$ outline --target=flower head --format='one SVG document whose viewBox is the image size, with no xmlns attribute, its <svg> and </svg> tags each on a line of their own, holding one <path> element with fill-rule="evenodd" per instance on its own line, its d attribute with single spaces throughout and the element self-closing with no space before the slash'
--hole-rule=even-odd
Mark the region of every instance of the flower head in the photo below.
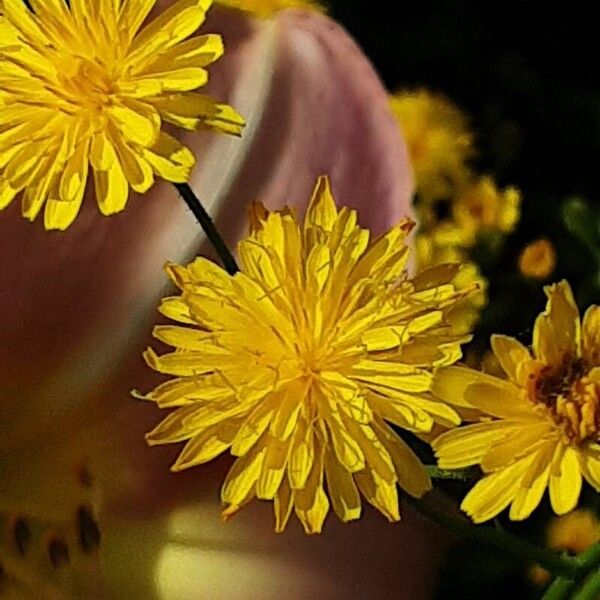
<svg viewBox="0 0 600 600">
<path fill-rule="evenodd" d="M 511 233 L 518 222 L 520 214 L 521 193 L 517 188 L 509 187 L 504 190 L 499 190 L 491 177 L 485 176 L 478 178 L 462 189 L 453 202 L 452 209 L 454 221 L 460 234 L 459 242 L 462 246 L 469 247 L 476 243 L 478 234 L 482 232 L 498 232 L 504 234 Z M 451 231 L 451 239 L 454 240 L 455 232 Z"/>
<path fill-rule="evenodd" d="M 3 0 L 4 17 L 0 17 L 0 209 L 5 207 L 22 191 L 22 214 L 33 221 L 45 204 L 45 228 L 66 229 L 79 213 L 91 167 L 97 201 L 102 214 L 109 215 L 123 210 L 131 188 L 143 193 L 152 186 L 155 175 L 174 182 L 186 182 L 195 159 L 190 151 L 162 129 L 163 121 L 188 129 L 204 126 L 239 135 L 244 120 L 232 109 L 194 91 L 208 81 L 206 67 L 224 52 L 219 35 L 191 36 L 203 21 L 212 0 L 179 0 L 148 24 L 144 24 L 157 0 L 75 0 L 71 2 L 31 0 L 32 12 L 22 0 Z"/>
<path fill-rule="evenodd" d="M 433 94 L 425 90 L 420 90 L 415 92 L 399 92 L 391 97 L 391 106 L 401 128 L 407 143 L 415 178 L 417 191 L 422 200 L 433 201 L 454 195 L 456 189 L 471 177 L 467 162 L 475 154 L 473 134 L 469 130 L 466 117 L 459 108 L 445 98 Z"/>
<path fill-rule="evenodd" d="M 551 242 L 546 239 L 541 239 L 527 245 L 522 251 L 519 257 L 519 269 L 522 275 L 529 278 L 538 279 L 545 279 L 549 277 L 553 271 L 556 265 L 556 252 Z"/>
<path fill-rule="evenodd" d="M 423 466 L 387 422 L 414 432 L 429 432 L 436 421 L 450 427 L 460 421 L 455 411 L 429 395 L 433 366 L 448 365 L 459 359 L 461 337 L 450 334 L 443 317 L 460 296 L 450 282 L 459 268 L 448 264 L 424 272 L 410 281 L 405 271 L 409 250 L 404 241 L 413 224 L 406 220 L 372 242 L 368 231 L 358 226 L 356 211 L 336 208 L 326 178 L 319 179 L 302 225 L 291 209 L 269 213 L 259 204 L 251 211 L 251 234 L 237 246 L 241 271 L 233 276 L 201 257 L 186 267 L 168 265 L 168 273 L 183 294 L 163 300 L 160 312 L 184 326 L 158 326 L 154 336 L 176 349 L 160 357 L 150 348 L 145 357 L 151 368 L 176 377 L 155 388 L 146 398 L 165 408 L 176 409 L 146 437 L 151 445 L 187 441 L 172 470 L 177 471 L 206 462 L 229 450 L 236 459 L 221 489 L 227 517 L 255 497 L 274 501 L 277 531 L 284 528 L 293 508 L 308 532 L 319 532 L 331 504 L 343 522 L 358 518 L 362 509 L 359 493 L 391 520 L 399 519 L 396 484 L 417 497 L 429 489 L 431 483 Z"/>
<path fill-rule="evenodd" d="M 235 9 L 255 15 L 261 18 L 268 18 L 278 11 L 289 8 L 299 8 L 313 10 L 323 13 L 324 9 L 318 2 L 312 0 L 216 0 L 216 4 L 229 8 Z"/>
<path fill-rule="evenodd" d="M 451 403 L 480 410 L 481 421 L 441 435 L 434 443 L 440 466 L 451 469 L 480 464 L 485 475 L 465 497 L 462 507 L 476 522 L 488 520 L 510 505 L 510 519 L 518 520 L 526 519 L 538 505 L 547 487 L 554 512 L 562 515 L 576 507 L 583 478 L 600 491 L 600 307 L 592 306 L 586 311 L 582 324 L 569 284 L 563 282 L 546 288 L 548 296 L 547 308 L 535 321 L 532 352 L 512 338 L 498 335 L 492 337 L 492 347 L 508 379 L 503 379 L 458 366 L 439 370 L 431 389 L 437 396 Z"/>
</svg>

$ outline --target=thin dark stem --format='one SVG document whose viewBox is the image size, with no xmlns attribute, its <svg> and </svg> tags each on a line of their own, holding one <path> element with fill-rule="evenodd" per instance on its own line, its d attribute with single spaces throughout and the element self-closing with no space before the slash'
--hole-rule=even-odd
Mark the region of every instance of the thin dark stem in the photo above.
<svg viewBox="0 0 600 600">
<path fill-rule="evenodd" d="M 226 271 L 232 276 L 240 270 L 234 257 L 216 228 L 213 222 L 201 203 L 187 183 L 174 183 L 177 190 L 198 221 L 211 244 L 221 260 Z"/>
<path fill-rule="evenodd" d="M 581 574 L 581 566 L 571 558 L 554 553 L 524 540 L 500 528 L 479 525 L 475 525 L 464 519 L 452 516 L 435 508 L 430 502 L 405 496 L 409 503 L 430 520 L 456 535 L 503 549 L 518 558 L 540 565 L 556 576 L 562 576 L 567 579 L 577 579 Z"/>
</svg>

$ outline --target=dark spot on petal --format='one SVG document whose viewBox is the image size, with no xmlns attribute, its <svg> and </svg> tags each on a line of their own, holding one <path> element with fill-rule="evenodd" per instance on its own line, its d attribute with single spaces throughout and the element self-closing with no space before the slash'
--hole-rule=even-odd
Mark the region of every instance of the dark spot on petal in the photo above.
<svg viewBox="0 0 600 600">
<path fill-rule="evenodd" d="M 49 558 L 51 563 L 54 568 L 57 568 L 65 564 L 68 564 L 70 559 L 68 546 L 64 540 L 56 537 L 49 540 L 47 549 Z"/>
<path fill-rule="evenodd" d="M 93 480 L 91 474 L 89 470 L 85 464 L 82 463 L 76 467 L 76 473 L 77 479 L 79 483 L 83 488 L 88 489 L 92 488 Z"/>
<path fill-rule="evenodd" d="M 13 532 L 14 540 L 17 550 L 21 555 L 25 555 L 31 543 L 31 531 L 26 521 L 22 518 L 17 518 L 13 526 Z"/>
<path fill-rule="evenodd" d="M 89 507 L 83 506 L 79 508 L 77 515 L 77 522 L 78 526 L 79 540 L 81 547 L 84 552 L 92 552 L 98 549 L 101 539 L 100 529 Z"/>
</svg>

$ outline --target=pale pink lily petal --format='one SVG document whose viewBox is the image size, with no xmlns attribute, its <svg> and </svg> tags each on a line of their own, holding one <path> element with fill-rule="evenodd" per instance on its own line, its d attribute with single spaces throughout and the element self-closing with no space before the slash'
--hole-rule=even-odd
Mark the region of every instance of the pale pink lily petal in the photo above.
<svg viewBox="0 0 600 600">
<path fill-rule="evenodd" d="M 168 284 L 161 267 L 167 259 L 183 263 L 199 252 L 209 252 L 197 225 L 169 184 L 159 183 L 145 197 L 132 197 L 125 213 L 103 219 L 90 197 L 74 225 L 66 233 L 43 232 L 41 223 L 26 223 L 15 205 L 0 215 L 0 266 L 2 313 L 0 328 L 0 450 L 17 462 L 30 453 L 56 455 L 48 467 L 57 476 L 47 502 L 60 501 L 60 480 L 71 477 L 74 465 L 86 459 L 96 479 L 106 574 L 114 587 L 111 597 L 154 597 L 166 600 L 185 600 L 190 594 L 163 576 L 157 592 L 152 575 L 174 569 L 179 555 L 186 568 L 212 551 L 208 577 L 190 580 L 207 598 L 279 598 L 287 582 L 288 598 L 317 597 L 343 598 L 358 590 L 363 598 L 371 588 L 375 597 L 427 598 L 434 560 L 442 549 L 428 547 L 432 530 L 405 508 L 406 522 L 390 526 L 370 509 L 360 523 L 345 526 L 330 518 L 324 536 L 307 539 L 296 524 L 279 537 L 272 532 L 271 504 L 257 504 L 225 526 L 219 522 L 218 488 L 228 464 L 226 459 L 176 476 L 167 470 L 178 448 L 147 449 L 142 436 L 164 414 L 129 395 L 130 388 L 150 389 L 158 377 L 142 364 L 141 352 L 148 342 L 156 307 Z M 283 12 L 270 21 L 253 21 L 231 12 L 213 12 L 204 30 L 223 32 L 229 52 L 212 70 L 211 94 L 237 107 L 249 123 L 242 140 L 209 133 L 184 135 L 200 161 L 191 182 L 231 244 L 245 231 L 245 204 L 260 199 L 271 209 L 289 205 L 304 209 L 317 175 L 329 174 L 337 201 L 360 209 L 360 222 L 378 233 L 410 213 L 412 183 L 405 146 L 387 106 L 387 95 L 366 58 L 342 29 L 326 17 L 297 11 Z M 260 590 L 234 594 L 237 567 L 247 570 L 239 576 L 267 582 Z M 184 555 L 184 535 L 190 536 L 193 553 Z M 114 563 L 120 557 L 128 567 L 121 572 Z M 177 533 L 177 518 L 188 530 Z M 16 467 L 12 486 L 19 487 Z M 182 516 L 188 503 L 193 511 Z M 151 587 L 135 592 L 135 585 Z"/>
</svg>

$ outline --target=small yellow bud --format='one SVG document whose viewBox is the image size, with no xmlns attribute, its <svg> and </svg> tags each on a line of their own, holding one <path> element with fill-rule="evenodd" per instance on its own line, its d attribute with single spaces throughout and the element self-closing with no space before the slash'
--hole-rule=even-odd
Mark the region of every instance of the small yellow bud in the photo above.
<svg viewBox="0 0 600 600">
<path fill-rule="evenodd" d="M 519 270 L 524 277 L 536 279 L 547 279 L 552 273 L 556 265 L 556 253 L 554 247 L 550 241 L 546 239 L 540 239 L 526 246 L 521 253 L 519 259 Z"/>
</svg>

